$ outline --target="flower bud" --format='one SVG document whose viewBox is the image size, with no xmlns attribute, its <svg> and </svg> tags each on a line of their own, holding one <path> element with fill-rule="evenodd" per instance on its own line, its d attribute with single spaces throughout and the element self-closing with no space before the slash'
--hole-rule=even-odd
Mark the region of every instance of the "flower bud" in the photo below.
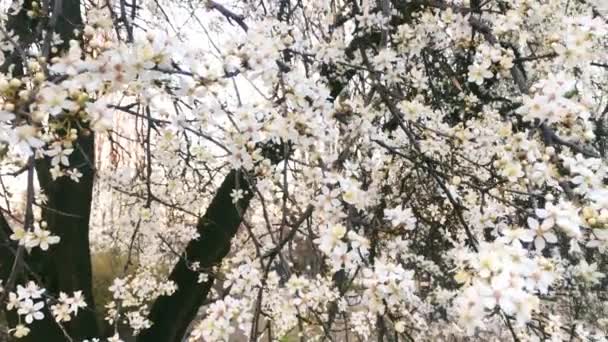
<svg viewBox="0 0 608 342">
<path fill-rule="evenodd" d="M 10 83 L 9 83 L 11 87 L 17 88 L 21 86 L 22 84 L 21 80 L 14 78 L 12 79 L 11 79 Z"/>
</svg>

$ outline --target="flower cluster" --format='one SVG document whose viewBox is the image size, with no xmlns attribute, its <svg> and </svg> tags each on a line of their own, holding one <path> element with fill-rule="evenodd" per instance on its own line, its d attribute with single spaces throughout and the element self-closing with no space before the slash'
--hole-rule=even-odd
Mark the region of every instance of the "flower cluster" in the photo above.
<svg viewBox="0 0 608 342">
<path fill-rule="evenodd" d="M 113 336 L 102 338 L 114 342 L 156 327 L 149 310 L 160 295 L 169 301 L 184 278 L 204 288 L 203 303 L 186 334 L 191 341 L 226 341 L 240 334 L 252 340 L 285 340 L 297 335 L 330 340 L 344 339 L 465 340 L 605 340 L 608 327 L 605 292 L 608 260 L 607 93 L 608 24 L 602 1 L 453 1 L 449 0 L 383 1 L 308 0 L 290 4 L 272 0 L 261 2 L 206 1 L 204 6 L 168 1 L 115 8 L 110 4 L 82 6 L 86 20 L 76 33 L 51 35 L 52 30 L 36 29 L 36 37 L 0 36 L 0 56 L 11 65 L 0 73 L 0 211 L 9 228 L 5 246 L 25 263 L 58 259 L 55 249 L 85 246 L 119 258 L 123 272 L 113 276 L 105 319 L 116 328 Z M 42 283 L 18 284 L 4 280 L 3 304 L 19 318 L 9 331 L 16 337 L 30 335 L 34 321 L 53 319 L 69 331 L 79 311 L 86 310 L 88 289 L 68 293 Z M 73 239 L 57 217 L 87 221 L 90 239 Z M 34 21 L 54 22 L 35 0 L 25 14 Z M 63 201 L 87 207 L 77 214 L 61 210 Z M 174 267 L 190 274 L 174 281 L 166 280 Z"/>
<path fill-rule="evenodd" d="M 27 231 L 21 227 L 17 227 L 10 236 L 10 240 L 17 241 L 19 245 L 27 247 L 29 249 L 37 247 L 44 251 L 47 251 L 51 245 L 56 244 L 60 242 L 60 236 L 52 235 L 50 231 L 46 230 L 46 222 L 42 221 L 39 225 L 36 225 L 32 231 Z"/>
</svg>

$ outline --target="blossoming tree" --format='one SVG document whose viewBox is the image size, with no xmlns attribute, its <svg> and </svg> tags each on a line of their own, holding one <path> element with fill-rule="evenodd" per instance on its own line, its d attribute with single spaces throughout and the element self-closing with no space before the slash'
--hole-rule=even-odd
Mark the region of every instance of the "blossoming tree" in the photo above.
<svg viewBox="0 0 608 342">
<path fill-rule="evenodd" d="M 3 310 L 0 338 L 30 341 L 251 341 L 366 340 L 391 341 L 607 341 L 608 329 L 608 162 L 608 12 L 604 0 L 382 0 L 138 1 L 20 0 L 6 5 L 0 26 L 0 299 Z M 94 301 L 92 258 L 97 252 L 122 256 L 106 302 Z"/>
</svg>

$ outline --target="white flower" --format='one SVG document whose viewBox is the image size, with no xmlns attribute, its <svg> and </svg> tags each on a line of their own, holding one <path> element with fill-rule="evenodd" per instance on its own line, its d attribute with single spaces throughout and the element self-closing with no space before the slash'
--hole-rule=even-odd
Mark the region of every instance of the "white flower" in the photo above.
<svg viewBox="0 0 608 342">
<path fill-rule="evenodd" d="M 66 322 L 71 320 L 70 311 L 70 307 L 66 304 L 57 304 L 51 306 L 51 310 L 54 317 L 57 322 Z"/>
<path fill-rule="evenodd" d="M 493 73 L 489 69 L 489 65 L 483 65 L 476 63 L 468 67 L 469 72 L 468 73 L 468 81 L 475 83 L 478 85 L 482 85 L 485 79 L 493 77 Z"/>
<path fill-rule="evenodd" d="M 29 281 L 26 287 L 20 286 L 22 285 L 17 285 L 17 292 L 19 299 L 19 300 L 30 299 L 38 299 L 42 297 L 42 295 L 45 291 L 45 289 L 42 289 L 32 281 Z"/>
<path fill-rule="evenodd" d="M 532 231 L 534 235 L 534 243 L 535 247 L 538 251 L 542 251 L 545 247 L 545 242 L 552 243 L 557 243 L 557 237 L 552 231 L 552 226 L 553 222 L 550 220 L 546 220 L 541 224 L 535 219 L 530 216 L 527 220 L 528 225 Z"/>
<path fill-rule="evenodd" d="M 41 89 L 39 94 L 40 96 L 39 109 L 44 112 L 47 112 L 52 115 L 56 116 L 62 113 L 64 109 L 74 110 L 78 107 L 74 102 L 68 99 L 68 94 L 66 90 L 59 86 L 50 85 Z"/>
<path fill-rule="evenodd" d="M 410 230 L 414 229 L 417 220 L 413 214 L 412 209 L 408 208 L 402 209 L 401 207 L 397 207 L 392 209 L 384 209 L 384 219 L 391 221 L 391 224 L 395 227 L 403 225 L 406 229 Z"/>
<path fill-rule="evenodd" d="M 233 189 L 230 195 L 232 199 L 232 203 L 235 204 L 237 204 L 239 200 L 243 199 L 244 197 L 244 191 L 241 189 Z"/>
<path fill-rule="evenodd" d="M 65 166 L 69 166 L 69 155 L 75 151 L 71 148 L 66 149 L 62 148 L 61 144 L 55 144 L 52 149 L 45 152 L 48 156 L 52 157 L 51 161 L 51 165 L 54 166 L 61 164 Z"/>
<path fill-rule="evenodd" d="M 21 303 L 20 299 L 17 294 L 13 293 L 15 292 L 10 292 L 9 295 L 8 301 L 6 307 L 7 311 L 8 310 L 18 309 Z"/>
<path fill-rule="evenodd" d="M 503 265 L 498 255 L 494 251 L 490 250 L 484 250 L 479 253 L 478 259 L 475 265 L 478 268 L 479 276 L 486 278 L 491 277 L 489 276 L 498 271 Z"/>
<path fill-rule="evenodd" d="M 70 47 L 69 52 L 64 56 L 60 58 L 59 57 L 52 59 L 53 65 L 49 69 L 55 73 L 60 74 L 66 74 L 72 76 L 76 76 L 80 69 L 83 69 L 84 62 L 81 60 L 82 51 L 80 47 L 76 41 L 70 41 Z"/>
<path fill-rule="evenodd" d="M 242 62 L 240 58 L 234 55 L 229 55 L 224 58 L 224 69 L 227 75 L 228 74 L 234 74 L 238 71 L 241 66 Z"/>
<path fill-rule="evenodd" d="M 134 331 L 135 335 L 139 334 L 140 331 L 148 328 L 152 325 L 151 321 L 150 321 L 139 312 L 137 311 L 133 311 L 135 312 L 130 312 L 126 314 L 129 324 L 129 325 Z"/>
<path fill-rule="evenodd" d="M 606 276 L 602 273 L 597 271 L 597 263 L 588 264 L 585 260 L 581 260 L 581 262 L 575 267 L 574 272 L 575 275 L 581 278 L 586 282 L 593 285 L 599 284 L 600 280 Z"/>
<path fill-rule="evenodd" d="M 114 293 L 113 294 L 113 298 L 117 299 L 121 299 L 125 297 L 127 293 L 128 287 L 127 281 L 125 279 L 117 278 L 113 280 L 113 284 L 109 287 L 110 292 Z"/>
<path fill-rule="evenodd" d="M 511 277 L 504 272 L 494 277 L 493 276 L 490 282 L 490 286 L 484 285 L 479 286 L 480 293 L 483 299 L 483 303 L 486 308 L 492 309 L 497 305 L 508 314 L 515 312 L 515 306 L 514 302 L 519 294 L 517 289 L 512 287 L 511 281 Z"/>
<path fill-rule="evenodd" d="M 114 336 L 108 338 L 107 341 L 110 342 L 124 342 L 120 337 L 118 334 L 117 334 L 113 335 Z"/>
<path fill-rule="evenodd" d="M 30 329 L 26 326 L 22 324 L 18 324 L 15 328 L 11 330 L 13 334 L 13 336 L 17 338 L 21 338 L 28 335 L 30 331 Z"/>
<path fill-rule="evenodd" d="M 336 189 L 330 190 L 328 187 L 324 186 L 321 191 L 323 192 L 316 197 L 316 207 L 319 208 L 323 212 L 332 212 L 336 208 L 340 206 L 340 202 L 338 198 L 340 194 L 340 190 Z"/>
<path fill-rule="evenodd" d="M 32 233 L 30 234 L 28 239 L 25 245 L 30 248 L 38 246 L 44 251 L 48 250 L 50 245 L 59 243 L 60 239 L 60 236 L 51 235 L 50 231 L 42 229 L 36 227 Z"/>
<path fill-rule="evenodd" d="M 82 291 L 75 291 L 72 298 L 67 302 L 70 306 L 70 311 L 76 315 L 77 315 L 79 309 L 87 307 L 87 304 L 82 294 Z"/>
<path fill-rule="evenodd" d="M 458 324 L 465 329 L 468 336 L 473 335 L 476 328 L 484 326 L 483 318 L 485 314 L 484 306 L 480 303 L 478 290 L 474 287 L 467 287 L 462 295 L 455 300 L 455 310 L 458 314 Z"/>
<path fill-rule="evenodd" d="M 550 105 L 547 96 L 538 95 L 531 98 L 527 96 L 523 98 L 524 105 L 517 109 L 516 112 L 523 115 L 526 120 L 531 121 L 535 119 L 539 119 L 543 121 L 549 118 L 552 111 L 552 105 Z"/>
<path fill-rule="evenodd" d="M 50 168 L 50 173 L 53 180 L 55 180 L 58 178 L 63 176 L 64 174 L 63 170 L 60 169 L 62 168 L 58 165 L 53 166 L 55 167 Z"/>
<path fill-rule="evenodd" d="M 346 233 L 346 227 L 340 224 L 336 224 L 330 226 L 323 229 L 320 237 L 313 241 L 319 245 L 319 249 L 325 253 L 325 254 L 330 255 L 332 251 L 341 240 Z"/>
<path fill-rule="evenodd" d="M 88 115 L 91 122 L 91 130 L 98 132 L 104 132 L 112 128 L 112 110 L 108 106 L 106 101 L 102 99 L 94 102 L 88 102 L 86 105 L 86 111 Z"/>
<path fill-rule="evenodd" d="M 504 241 L 507 244 L 515 243 L 519 243 L 519 240 L 526 242 L 532 242 L 534 238 L 533 232 L 529 230 L 525 229 L 518 228 L 516 229 L 508 228 L 503 230 L 500 232 L 504 235 L 499 238 L 500 241 Z"/>
<path fill-rule="evenodd" d="M 29 235 L 27 231 L 21 227 L 18 227 L 14 228 L 13 232 L 10 236 L 10 239 L 14 241 L 18 241 L 19 245 L 26 245 L 26 242 Z"/>
<path fill-rule="evenodd" d="M 522 325 L 528 322 L 532 319 L 532 312 L 538 309 L 540 302 L 539 298 L 533 295 L 528 294 L 522 291 L 521 291 L 519 296 L 514 300 L 514 311 L 510 314 L 514 314 L 518 323 Z"/>
<path fill-rule="evenodd" d="M 75 182 L 79 182 L 80 178 L 84 175 L 76 168 L 72 169 L 67 170 L 67 173 L 71 179 Z"/>
<path fill-rule="evenodd" d="M 37 137 L 38 131 L 34 126 L 28 125 L 23 125 L 16 128 L 12 133 L 9 140 L 9 143 L 17 148 L 26 156 L 32 156 L 32 149 L 36 149 L 40 148 L 44 146 L 44 142 Z"/>
<path fill-rule="evenodd" d="M 592 201 L 594 201 L 599 207 L 604 208 L 608 209 L 608 189 L 604 189 L 602 188 L 600 189 L 596 189 L 592 190 L 587 193 L 587 197 Z"/>
<path fill-rule="evenodd" d="M 556 206 L 551 203 L 547 203 L 544 209 L 536 209 L 536 215 L 540 218 L 547 220 L 546 227 L 553 227 L 554 224 L 559 227 L 567 235 L 572 238 L 580 238 L 582 235 L 580 228 L 581 220 L 578 214 L 578 209 L 569 202 L 565 201 L 560 201 Z"/>
<path fill-rule="evenodd" d="M 363 255 L 368 255 L 369 247 L 370 247 L 370 243 L 368 239 L 358 234 L 353 231 L 349 231 L 347 235 L 347 237 L 350 242 L 351 247 L 357 249 L 358 249 L 362 256 Z"/>
<path fill-rule="evenodd" d="M 206 273 L 199 273 L 198 276 L 197 283 L 203 283 L 208 281 L 209 279 L 209 275 Z"/>
<path fill-rule="evenodd" d="M 574 190 L 574 192 L 584 195 L 589 192 L 596 192 L 596 189 L 603 189 L 603 179 L 605 178 L 606 172 L 604 168 L 598 169 L 600 165 L 593 165 L 596 163 L 589 162 L 584 164 L 578 164 L 570 165 L 571 173 L 576 174 L 576 176 L 570 181 L 577 186 Z M 591 198 L 597 195 L 591 195 L 590 198 Z"/>
<path fill-rule="evenodd" d="M 346 202 L 356 207 L 358 209 L 363 211 L 366 199 L 366 193 L 360 189 L 360 182 L 350 179 L 340 180 L 342 191 L 342 199 Z"/>
<path fill-rule="evenodd" d="M 526 280 L 527 282 L 526 287 L 529 291 L 537 288 L 541 294 L 545 294 L 548 292 L 548 288 L 554 281 L 556 276 L 553 264 L 548 260 L 542 257 L 537 258 L 537 263 L 538 267 L 530 274 Z"/>
<path fill-rule="evenodd" d="M 35 320 L 41 320 L 44 318 L 44 314 L 40 311 L 44 307 L 44 303 L 41 301 L 35 303 L 30 299 L 25 299 L 21 304 L 17 312 L 20 315 L 25 315 L 25 323 L 30 324 Z"/>
<path fill-rule="evenodd" d="M 509 181 L 513 182 L 517 182 L 519 178 L 522 178 L 525 174 L 523 170 L 522 166 L 519 162 L 515 161 L 508 161 L 500 171 L 500 174 L 505 177 L 508 178 Z"/>
<path fill-rule="evenodd" d="M 240 147 L 235 145 L 229 145 L 230 153 L 229 159 L 233 169 L 238 169 L 242 167 L 249 170 L 249 169 L 253 168 L 253 160 L 250 154 L 244 147 Z"/>
</svg>

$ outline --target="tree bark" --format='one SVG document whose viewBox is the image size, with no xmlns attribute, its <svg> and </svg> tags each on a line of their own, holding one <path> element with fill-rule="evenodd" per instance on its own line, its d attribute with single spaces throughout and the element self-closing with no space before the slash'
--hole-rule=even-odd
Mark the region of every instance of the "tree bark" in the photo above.
<svg viewBox="0 0 608 342">
<path fill-rule="evenodd" d="M 89 243 L 89 221 L 94 175 L 94 135 L 87 130 L 80 129 L 78 137 L 74 144 L 74 151 L 70 157 L 70 166 L 78 168 L 83 175 L 78 183 L 66 177 L 52 181 L 50 177 L 50 164 L 48 158 L 36 160 L 36 172 L 40 185 L 48 199 L 41 214 L 48 225 L 48 229 L 61 238 L 60 243 L 51 247 L 47 252 L 34 251 L 24 260 L 41 279 L 48 295 L 58 296 L 59 292 L 65 292 L 71 295 L 72 291 L 82 291 L 88 306 L 85 310 L 81 310 L 71 321 L 64 324 L 64 332 L 54 320 L 47 305 L 45 309 L 45 319 L 32 323 L 30 334 L 19 341 L 38 341 L 61 342 L 70 340 L 68 336 L 76 341 L 97 336 L 98 332 L 92 290 L 92 276 Z M 56 16 L 55 27 L 48 28 L 60 35 L 63 42 L 57 47 L 59 55 L 68 49 L 70 40 L 81 40 L 74 30 L 82 30 L 83 25 L 80 0 L 56 0 L 61 2 L 49 4 L 54 11 L 51 15 Z M 15 16 L 9 17 L 7 29 L 15 31 L 24 50 L 36 40 L 44 37 L 35 37 L 36 27 L 40 22 L 31 19 L 25 14 L 31 7 L 32 0 L 26 0 L 21 11 Z M 14 65 L 13 76 L 18 77 L 23 75 L 23 62 L 16 52 L 8 56 L 2 70 L 7 71 L 10 64 Z M 1 255 L 12 257 L 7 245 Z M 8 313 L 9 321 L 14 321 L 14 313 Z M 23 274 L 20 279 L 32 278 L 27 274 Z"/>
<path fill-rule="evenodd" d="M 49 180 L 49 159 L 39 160 L 36 167 L 39 182 L 48 198 L 47 206 L 43 211 L 43 216 L 50 230 L 61 238 L 61 242 L 51 248 L 48 255 L 40 258 L 42 276 L 49 292 L 57 294 L 61 291 L 70 294 L 74 291 L 82 291 L 88 306 L 85 310 L 81 310 L 71 321 L 64 324 L 66 333 L 76 341 L 97 336 L 98 332 L 92 289 L 92 275 L 89 236 L 89 223 L 94 177 L 94 134 L 89 130 L 84 128 L 79 130 L 77 139 L 74 143 L 74 151 L 70 156 L 70 166 L 78 168 L 83 175 L 77 183 L 65 176 L 54 181 Z M 76 29 L 81 33 L 83 26 L 80 0 L 61 0 L 61 7 L 51 5 L 60 12 L 51 14 L 57 16 L 56 26 L 52 29 L 63 39 L 61 45 L 57 47 L 60 54 L 68 50 L 70 40 L 82 40 Z M 49 341 L 49 336 L 35 334 L 36 338 Z M 62 335 L 55 341 L 65 341 L 66 337 Z"/>
<path fill-rule="evenodd" d="M 66 330 L 70 336 L 78 340 L 97 336 L 98 332 L 92 289 L 92 274 L 89 235 L 89 222 L 94 176 L 94 168 L 91 164 L 94 160 L 94 134 L 81 134 L 75 142 L 74 151 L 70 157 L 70 165 L 76 166 L 83 175 L 77 183 L 66 176 L 50 182 L 45 177 L 48 172 L 48 159 L 37 162 L 37 170 L 39 181 L 48 197 L 47 208 L 43 210 L 43 216 L 53 234 L 58 235 L 61 239 L 60 243 L 51 247 L 48 252 L 40 255 L 37 262 L 47 290 L 56 295 L 61 291 L 70 295 L 75 291 L 82 291 L 88 306 L 86 310 L 82 310 L 65 325 Z M 63 336 L 56 341 L 66 341 Z"/>
<path fill-rule="evenodd" d="M 215 279 L 210 275 L 206 282 L 198 283 L 198 273 L 191 270 L 189 266 L 193 262 L 199 262 L 201 269 L 209 269 L 220 264 L 222 260 L 229 252 L 231 240 L 235 235 L 241 222 L 242 215 L 246 211 L 252 195 L 245 179 L 240 172 L 233 170 L 226 177 L 216 193 L 205 214 L 199 221 L 197 225 L 197 230 L 200 235 L 198 239 L 190 242 L 180 259 L 171 272 L 169 279 L 175 282 L 178 288 L 172 296 L 161 296 L 155 302 L 148 318 L 153 322 L 153 326 L 141 333 L 137 340 L 139 342 L 181 342 L 189 326 L 194 319 L 200 307 L 208 295 Z M 233 190 L 239 188 L 246 192 L 244 196 L 235 206 L 230 195 Z"/>
</svg>

